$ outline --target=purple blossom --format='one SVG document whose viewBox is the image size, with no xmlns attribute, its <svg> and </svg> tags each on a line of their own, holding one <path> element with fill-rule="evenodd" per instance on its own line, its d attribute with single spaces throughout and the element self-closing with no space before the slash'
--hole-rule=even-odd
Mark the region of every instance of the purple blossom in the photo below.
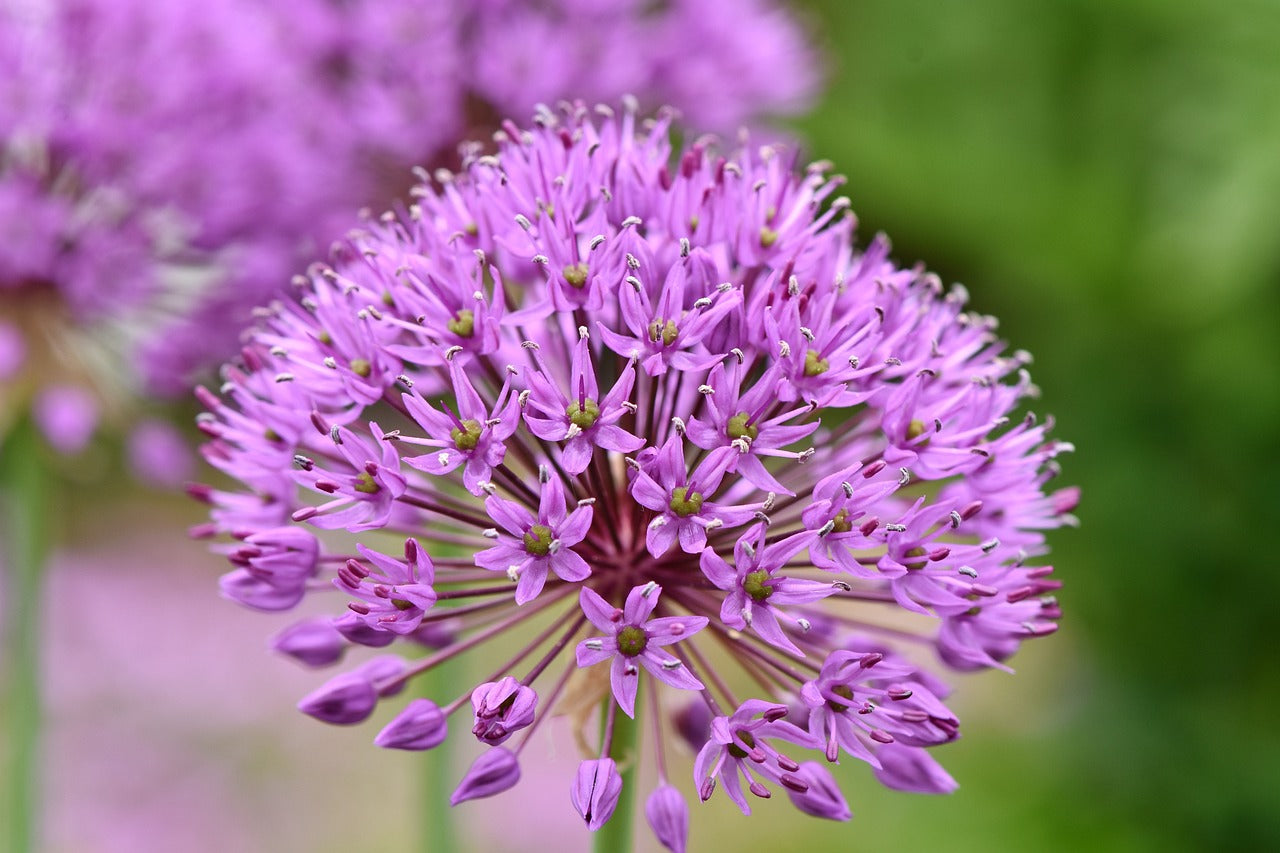
<svg viewBox="0 0 1280 853">
<path fill-rule="evenodd" d="M 761 798 L 771 798 L 771 792 L 761 779 L 772 781 L 798 793 L 808 792 L 808 783 L 795 773 L 801 766 L 776 748 L 768 739 L 778 739 L 801 747 L 812 748 L 817 744 L 810 735 L 783 719 L 787 712 L 786 707 L 759 700 L 748 700 L 729 717 L 717 717 L 712 723 L 712 737 L 697 755 L 694 767 L 694 778 L 702 800 L 709 800 L 719 781 L 727 796 L 748 816 L 751 811 L 741 787 L 744 779 L 751 794 Z"/>
<path fill-rule="evenodd" d="M 564 488 L 559 478 L 548 474 L 543 481 L 536 517 L 520 503 L 492 495 L 485 499 L 485 509 L 503 530 L 494 532 L 499 544 L 475 554 L 476 564 L 490 570 L 506 572 L 517 584 L 515 598 L 517 604 L 525 604 L 541 593 L 550 572 L 566 582 L 582 582 L 590 573 L 589 565 L 571 548 L 584 540 L 591 523 L 593 510 L 590 504 L 577 505 L 571 512 L 567 510 Z"/>
<path fill-rule="evenodd" d="M 263 313 L 217 394 L 200 390 L 203 457 L 242 489 L 190 488 L 210 509 L 210 522 L 197 529 L 233 560 L 227 595 L 253 607 L 283 609 L 337 587 L 347 611 L 325 623 L 298 625 L 275 644 L 308 664 L 336 660 L 349 644 L 414 650 L 364 663 L 307 701 L 320 718 L 353 721 L 427 671 L 480 648 L 492 676 L 410 702 L 376 742 L 395 748 L 427 749 L 444 739 L 450 715 L 472 710 L 471 734 L 491 746 L 464 776 L 453 803 L 514 787 L 545 719 L 567 715 L 590 756 L 569 788 L 577 811 L 594 829 L 609 818 L 629 763 L 637 761 L 613 736 L 618 715 L 657 716 L 644 743 L 661 780 L 646 809 L 658 841 L 674 851 L 686 845 L 688 810 L 666 776 L 664 753 L 673 739 L 697 750 L 694 790 L 705 800 L 720 785 L 739 807 L 782 790 L 802 813 L 844 821 L 851 812 L 826 764 L 845 754 L 869 763 L 886 787 L 939 793 L 955 787 L 931 752 L 959 735 L 940 672 L 1006 667 L 1022 642 L 1051 633 L 1060 614 L 1051 567 L 1043 565 L 1047 530 L 1072 523 L 1078 492 L 1053 484 L 1066 444 L 1049 439 L 1049 422 L 1004 420 L 1030 393 L 1021 355 L 1006 356 L 988 321 L 965 312 L 965 296 L 919 268 L 896 267 L 883 239 L 857 251 L 839 181 L 818 165 L 802 172 L 779 145 L 723 153 L 705 136 L 673 151 L 669 113 L 642 124 L 633 106 L 540 110 L 531 130 L 505 123 L 491 151 L 468 148 L 463 171 L 417 187 L 413 210 L 364 224 L 296 284 L 296 299 Z M 903 644 L 936 652 L 929 667 L 904 662 Z"/>
<path fill-rule="evenodd" d="M 686 640 L 706 626 L 710 620 L 701 616 L 674 616 L 650 618 L 658 604 L 662 588 L 651 582 L 630 590 L 623 608 L 612 607 L 589 587 L 583 587 L 580 594 L 580 605 L 587 619 L 607 635 L 584 640 L 577 646 L 576 659 L 579 666 L 584 667 L 610 660 L 610 681 L 614 697 L 624 712 L 634 717 L 639 671 L 637 664 L 663 683 L 679 689 L 702 690 L 703 684 L 690 674 L 681 658 L 655 650 Z"/>
<path fill-rule="evenodd" d="M 678 541 L 682 550 L 691 554 L 701 553 L 706 546 L 708 530 L 742 525 L 754 517 L 758 504 L 737 506 L 713 502 L 706 498 L 715 494 L 737 454 L 732 448 L 721 448 L 713 451 L 690 473 L 685 466 L 683 438 L 674 431 L 647 464 L 642 463 L 631 484 L 631 494 L 637 503 L 657 513 L 648 524 L 645 544 L 653 558 L 661 557 Z"/>
<path fill-rule="evenodd" d="M 731 133 L 743 124 L 800 112 L 818 92 L 820 63 L 797 20 L 773 0 L 716 0 L 715 4 L 520 0 L 352 0 L 208 1 L 188 10 L 148 0 L 67 0 L 50 4 L 7 4 L 0 16 L 0 268 L 0 314 L 18 317 L 0 363 L 0 375 L 24 373 L 5 405 L 27 411 L 38 404 L 51 444 L 63 453 L 79 452 L 94 430 L 96 418 L 71 419 L 89 410 L 40 402 L 42 387 L 74 387 L 112 427 L 128 426 L 129 406 L 112 405 L 135 390 L 120 378 L 139 376 L 149 394 L 173 397 L 237 351 L 240 332 L 262 305 L 290 297 L 289 276 L 351 226 L 350 213 L 370 203 L 381 209 L 407 189 L 414 164 L 458 165 L 457 147 L 467 133 L 489 135 L 503 114 L 526 114 L 538 104 L 574 96 L 613 100 L 633 91 L 649 109 L 670 103 L 701 128 Z M 369 343 L 353 322 L 326 328 L 331 383 L 364 405 L 397 359 L 437 366 L 455 346 L 465 362 L 499 347 L 504 292 L 476 301 L 477 283 L 459 267 L 422 276 L 411 261 L 402 273 L 416 284 L 396 302 L 399 323 L 412 324 L 425 340 Z M 564 294 L 557 311 L 582 293 L 603 304 L 605 285 L 577 283 L 580 246 L 566 238 L 551 270 Z M 491 239 L 492 225 L 467 221 L 438 241 L 476 234 Z M 357 262 L 344 271 L 346 284 L 358 286 L 366 279 Z M 624 441 L 609 428 L 598 430 L 604 442 Z"/>
</svg>

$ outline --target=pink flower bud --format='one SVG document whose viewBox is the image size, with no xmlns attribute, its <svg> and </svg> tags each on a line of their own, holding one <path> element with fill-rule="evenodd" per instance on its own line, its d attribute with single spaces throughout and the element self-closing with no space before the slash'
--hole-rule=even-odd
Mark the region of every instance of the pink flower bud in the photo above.
<svg viewBox="0 0 1280 853">
<path fill-rule="evenodd" d="M 645 810 L 646 817 L 656 837 L 661 844 L 673 853 L 684 853 L 687 844 L 689 813 L 687 805 L 682 795 L 674 786 L 665 783 L 656 788 L 646 801 Z"/>
<path fill-rule="evenodd" d="M 520 780 L 520 771 L 516 755 L 502 747 L 494 747 L 482 754 L 471 766 L 450 798 L 451 805 L 455 806 L 468 800 L 492 796 L 503 792 L 514 786 Z"/>
<path fill-rule="evenodd" d="M 447 737 L 447 720 L 435 702 L 424 698 L 412 700 L 399 715 L 383 728 L 374 741 L 375 745 L 383 748 L 409 750 L 427 750 L 438 746 Z"/>
<path fill-rule="evenodd" d="M 852 814 L 833 777 L 824 765 L 818 762 L 804 762 L 794 775 L 808 788 L 801 791 L 789 785 L 783 786 L 793 804 L 802 812 L 817 817 L 831 820 L 846 821 L 851 819 Z"/>
<path fill-rule="evenodd" d="M 317 690 L 303 698 L 297 705 L 299 710 L 321 721 L 339 725 L 349 725 L 361 722 L 369 717 L 377 703 L 377 694 L 371 682 L 362 675 L 352 672 L 339 675 L 330 680 Z"/>
<path fill-rule="evenodd" d="M 583 761 L 579 766 L 575 780 L 570 792 L 572 803 L 591 831 L 596 831 L 608 821 L 616 809 L 623 784 L 615 762 L 610 758 Z"/>
<path fill-rule="evenodd" d="M 887 787 L 905 792 L 943 794 L 953 792 L 959 786 L 954 780 L 923 747 L 912 747 L 899 744 L 890 744 L 879 748 L 876 753 L 881 765 L 875 772 L 877 779 Z"/>
<path fill-rule="evenodd" d="M 318 667 L 334 663 L 341 658 L 347 644 L 342 636 L 333 626 L 331 617 L 314 617 L 294 623 L 276 634 L 270 641 L 271 648 L 275 651 L 286 655 L 307 666 Z"/>
</svg>

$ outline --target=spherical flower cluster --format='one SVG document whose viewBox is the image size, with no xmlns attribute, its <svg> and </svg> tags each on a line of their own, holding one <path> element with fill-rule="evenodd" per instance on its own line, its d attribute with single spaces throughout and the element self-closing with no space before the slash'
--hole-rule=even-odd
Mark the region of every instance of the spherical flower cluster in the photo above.
<svg viewBox="0 0 1280 853">
<path fill-rule="evenodd" d="M 471 131 L 493 131 L 496 117 L 571 95 L 613 99 L 632 91 L 646 104 L 673 103 L 700 125 L 722 130 L 802 108 L 817 88 L 816 62 L 796 22 L 768 0 L 650 3 L 643 0 L 454 0 L 426 3 L 415 0 L 209 0 L 193 5 L 144 0 L 18 0 L 0 9 L 0 251 L 0 401 L 9 412 L 33 408 L 56 446 L 75 451 L 108 405 L 142 386 L 151 394 L 185 393 L 194 375 L 232 355 L 253 308 L 276 296 L 287 279 L 339 235 L 362 204 L 383 207 L 405 190 L 411 166 L 454 161 L 456 145 Z"/>
<path fill-rule="evenodd" d="M 576 811 L 593 830 L 608 820 L 623 791 L 617 766 L 635 761 L 612 742 L 617 714 L 652 718 L 643 750 L 658 754 L 659 775 L 645 809 L 660 842 L 684 849 L 686 800 L 665 775 L 664 750 L 681 740 L 697 751 L 692 792 L 705 801 L 719 788 L 746 813 L 750 799 L 784 791 L 801 812 L 839 820 L 851 813 L 826 765 L 846 756 L 866 761 L 889 788 L 944 793 L 955 784 L 928 752 L 959 735 L 927 649 L 949 669 L 1002 668 L 1023 640 L 1052 633 L 1058 613 L 1050 567 L 1039 564 L 1045 531 L 1071 521 L 1075 489 L 1046 490 L 1066 445 L 1046 439 L 1047 425 L 1009 414 L 1033 392 L 1022 353 L 1005 354 L 991 318 L 965 311 L 965 295 L 922 270 L 895 267 L 883 237 L 856 251 L 849 205 L 822 163 L 797 172 L 786 149 L 771 145 L 724 156 L 710 137 L 673 150 L 668 119 L 568 105 L 539 114 L 532 130 L 504 124 L 494 154 L 475 148 L 461 171 L 417 188 L 415 206 L 354 231 L 331 260 L 296 280 L 296 300 L 275 304 L 225 375 L 219 394 L 200 390 L 206 459 L 246 488 L 193 487 L 213 516 L 197 534 L 218 537 L 235 568 L 223 580 L 224 595 L 259 610 L 287 610 L 309 595 L 331 595 L 342 615 L 301 621 L 275 637 L 275 648 L 311 666 L 335 663 L 353 646 L 402 646 L 408 656 L 376 655 L 303 699 L 301 710 L 328 723 L 357 724 L 414 677 L 478 646 L 494 644 L 505 661 L 484 682 L 451 695 L 412 699 L 376 739 L 381 746 L 423 750 L 443 742 L 459 709 L 472 707 L 471 733 L 488 747 L 454 792 L 453 803 L 510 789 L 533 731 L 551 715 L 599 703 L 605 731 L 567 788 Z"/>
</svg>

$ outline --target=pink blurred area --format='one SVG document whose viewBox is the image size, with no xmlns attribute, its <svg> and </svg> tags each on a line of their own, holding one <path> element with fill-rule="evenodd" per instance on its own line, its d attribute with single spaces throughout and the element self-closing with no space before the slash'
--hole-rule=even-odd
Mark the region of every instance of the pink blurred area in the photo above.
<svg viewBox="0 0 1280 853">
<path fill-rule="evenodd" d="M 414 763 L 407 756 L 377 750 L 369 743 L 376 729 L 335 729 L 306 718 L 293 708 L 297 700 L 326 677 L 269 654 L 266 643 L 271 621 L 218 598 L 216 581 L 222 562 L 183 536 L 184 521 L 170 507 L 135 503 L 101 509 L 75 546 L 62 549 L 51 566 L 45 597 L 43 792 L 42 850 L 72 853 L 123 853 L 285 850 L 411 849 L 405 826 L 367 816 L 393 814 L 411 823 Z"/>
</svg>

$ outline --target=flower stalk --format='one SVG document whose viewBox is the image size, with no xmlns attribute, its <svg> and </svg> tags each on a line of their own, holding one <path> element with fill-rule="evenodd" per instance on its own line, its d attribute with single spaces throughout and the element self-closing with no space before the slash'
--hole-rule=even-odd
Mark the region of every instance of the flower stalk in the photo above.
<svg viewBox="0 0 1280 853">
<path fill-rule="evenodd" d="M 45 570 L 49 552 L 52 483 L 42 460 L 46 454 L 38 431 L 31 423 L 23 421 L 5 438 L 0 453 L 0 500 L 4 509 L 0 535 L 4 547 L 0 559 L 8 579 L 8 633 L 5 644 L 9 681 L 7 781 L 9 802 L 6 829 L 10 851 L 29 851 L 37 848 L 40 803 L 41 675 L 39 624 Z"/>
</svg>

